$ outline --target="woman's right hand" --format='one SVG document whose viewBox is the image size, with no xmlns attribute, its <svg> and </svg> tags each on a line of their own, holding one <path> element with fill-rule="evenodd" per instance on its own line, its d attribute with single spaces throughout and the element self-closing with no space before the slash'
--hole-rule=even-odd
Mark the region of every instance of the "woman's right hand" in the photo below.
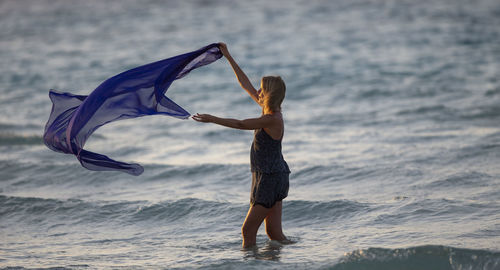
<svg viewBox="0 0 500 270">
<path fill-rule="evenodd" d="M 222 42 L 219 43 L 219 48 L 224 56 L 227 57 L 230 55 L 226 44 Z"/>
<path fill-rule="evenodd" d="M 197 113 L 197 114 L 192 116 L 192 119 L 198 122 L 202 122 L 206 123 L 213 122 L 214 116 L 213 116 L 209 114 L 201 114 Z"/>
</svg>

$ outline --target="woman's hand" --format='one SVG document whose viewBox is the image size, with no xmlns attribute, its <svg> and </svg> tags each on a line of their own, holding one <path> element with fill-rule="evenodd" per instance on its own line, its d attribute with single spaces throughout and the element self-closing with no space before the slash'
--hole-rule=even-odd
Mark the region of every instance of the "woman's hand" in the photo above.
<svg viewBox="0 0 500 270">
<path fill-rule="evenodd" d="M 230 55 L 226 44 L 222 42 L 219 43 L 219 48 L 224 56 L 227 58 Z"/>
<path fill-rule="evenodd" d="M 214 122 L 214 116 L 213 116 L 209 114 L 200 114 L 196 113 L 198 114 L 192 116 L 192 119 L 199 122 L 209 123 L 210 122 Z"/>
</svg>

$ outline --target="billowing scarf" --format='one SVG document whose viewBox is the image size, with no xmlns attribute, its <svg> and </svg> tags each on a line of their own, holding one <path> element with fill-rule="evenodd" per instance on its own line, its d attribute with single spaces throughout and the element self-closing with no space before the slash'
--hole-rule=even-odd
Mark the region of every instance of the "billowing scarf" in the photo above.
<svg viewBox="0 0 500 270">
<path fill-rule="evenodd" d="M 218 44 L 214 43 L 198 50 L 141 66 L 116 75 L 106 80 L 87 96 L 58 92 L 51 90 L 49 95 L 53 105 L 49 119 L 45 127 L 44 142 L 51 150 L 75 155 L 83 167 L 92 170 L 100 171 L 113 170 L 125 172 L 134 175 L 139 175 L 145 170 L 138 164 L 131 164 L 113 160 L 104 155 L 82 149 L 89 137 L 97 128 L 110 122 L 150 115 L 162 114 L 184 119 L 190 116 L 188 112 L 164 95 L 174 80 L 182 78 L 194 69 L 211 63 L 222 57 Z"/>
</svg>

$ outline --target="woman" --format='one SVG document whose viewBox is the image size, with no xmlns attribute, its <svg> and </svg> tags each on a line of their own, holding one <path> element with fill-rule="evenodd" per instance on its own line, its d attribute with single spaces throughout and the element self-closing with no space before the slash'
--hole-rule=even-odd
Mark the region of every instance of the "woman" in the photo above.
<svg viewBox="0 0 500 270">
<path fill-rule="evenodd" d="M 256 90 L 247 77 L 229 53 L 226 44 L 220 43 L 221 52 L 228 60 L 241 86 L 250 96 L 254 101 L 262 107 L 262 113 L 261 117 L 242 120 L 222 118 L 207 114 L 197 114 L 192 117 L 195 121 L 213 123 L 232 128 L 248 130 L 255 130 L 251 151 L 251 158 L 252 184 L 250 199 L 251 204 L 242 227 L 243 248 L 251 247 L 256 245 L 256 235 L 261 223 L 265 221 L 266 233 L 270 239 L 284 242 L 288 241 L 282 231 L 281 219 L 282 215 L 282 201 L 288 194 L 290 170 L 282 155 L 281 144 L 284 132 L 284 126 L 281 108 L 281 104 L 285 96 L 286 87 L 282 79 L 278 76 L 267 76 L 262 78 L 260 90 Z"/>
</svg>

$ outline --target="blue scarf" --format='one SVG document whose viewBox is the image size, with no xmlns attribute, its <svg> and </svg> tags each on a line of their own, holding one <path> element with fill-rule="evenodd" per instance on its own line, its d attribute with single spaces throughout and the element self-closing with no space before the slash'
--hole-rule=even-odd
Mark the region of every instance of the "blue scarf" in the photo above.
<svg viewBox="0 0 500 270">
<path fill-rule="evenodd" d="M 52 110 L 44 131 L 44 142 L 51 150 L 75 155 L 83 167 L 92 170 L 100 171 L 113 170 L 125 172 L 134 175 L 139 175 L 145 170 L 138 164 L 131 164 L 113 160 L 104 155 L 88 151 L 83 149 L 85 143 L 89 137 L 97 128 L 110 122 L 150 115 L 162 114 L 184 119 L 190 116 L 187 111 L 165 96 L 167 90 L 174 80 L 182 78 L 194 69 L 211 63 L 222 57 L 218 44 L 214 43 L 195 51 L 148 64 L 121 73 L 106 80 L 101 84 L 88 96 L 76 95 L 69 93 L 63 93 L 51 90 L 49 96 L 53 104 Z"/>
</svg>

